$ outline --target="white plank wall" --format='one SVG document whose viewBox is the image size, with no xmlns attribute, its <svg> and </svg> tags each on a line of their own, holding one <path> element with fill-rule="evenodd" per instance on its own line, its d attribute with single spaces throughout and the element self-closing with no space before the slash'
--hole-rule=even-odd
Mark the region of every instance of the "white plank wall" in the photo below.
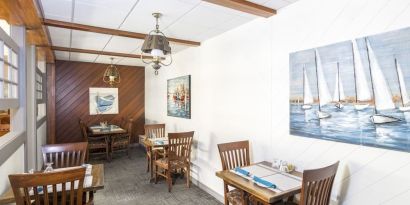
<svg viewBox="0 0 410 205">
<path fill-rule="evenodd" d="M 161 68 L 159 76 L 154 76 L 152 68 L 146 68 L 146 114 L 147 122 L 166 122 L 168 131 L 182 131 L 195 130 L 194 178 L 212 190 L 222 194 L 222 182 L 213 174 L 221 168 L 216 144 L 223 142 L 250 139 L 252 148 L 252 160 L 257 161 L 281 158 L 293 163 L 300 169 L 316 168 L 330 164 L 337 160 L 341 161 L 332 196 L 336 204 L 356 205 L 363 204 L 385 204 L 400 205 L 410 204 L 410 154 L 402 152 L 313 139 L 289 135 L 289 111 L 288 107 L 289 85 L 289 53 L 296 51 L 410 26 L 410 0 L 301 0 L 278 11 L 278 15 L 265 19 L 260 18 L 206 41 L 198 48 L 189 48 L 175 55 L 173 66 Z M 166 80 L 172 78 L 192 74 L 192 119 L 188 120 L 166 116 Z"/>
<path fill-rule="evenodd" d="M 273 103 L 272 156 L 279 156 L 289 161 L 296 163 L 301 170 L 323 166 L 338 160 L 342 160 L 332 196 L 334 200 L 338 199 L 340 203 L 352 205 L 359 204 L 409 204 L 410 195 L 410 154 L 406 153 L 326 141 L 291 136 L 283 137 L 288 131 L 288 116 L 287 102 L 280 100 Z M 355 38 L 410 26 L 410 1 L 406 0 L 302 0 L 279 11 L 278 15 L 272 18 L 273 29 L 272 52 L 273 73 L 272 78 L 273 84 L 272 91 L 277 99 L 288 99 L 288 90 L 283 90 L 282 87 L 289 87 L 288 76 L 289 52 L 306 49 Z"/>
</svg>

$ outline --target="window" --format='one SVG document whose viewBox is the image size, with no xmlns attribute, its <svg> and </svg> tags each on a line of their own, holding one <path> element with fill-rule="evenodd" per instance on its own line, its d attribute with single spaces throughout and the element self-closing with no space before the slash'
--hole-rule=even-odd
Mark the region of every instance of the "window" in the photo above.
<svg viewBox="0 0 410 205">
<path fill-rule="evenodd" d="M 12 108 L 18 108 L 19 104 L 18 98 L 19 94 L 19 79 L 18 64 L 19 60 L 18 57 L 19 49 L 17 45 L 14 40 L 10 36 L 10 26 L 4 20 L 0 20 L 0 110 L 6 110 Z"/>
<path fill-rule="evenodd" d="M 36 76 L 36 97 L 37 101 L 38 101 L 42 102 L 44 98 L 43 93 L 43 74 L 38 70 L 37 69 Z"/>
</svg>

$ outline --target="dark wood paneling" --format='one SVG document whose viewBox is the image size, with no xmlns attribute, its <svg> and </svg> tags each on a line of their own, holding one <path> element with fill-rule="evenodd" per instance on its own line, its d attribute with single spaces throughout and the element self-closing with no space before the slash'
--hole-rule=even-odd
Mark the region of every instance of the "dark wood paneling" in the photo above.
<svg viewBox="0 0 410 205">
<path fill-rule="evenodd" d="M 47 73 L 47 124 L 47 144 L 54 144 L 55 142 L 55 64 L 48 64 L 46 65 Z"/>
<path fill-rule="evenodd" d="M 145 107 L 144 103 L 145 93 L 145 73 L 143 67 L 123 66 L 117 66 L 119 70 L 121 78 L 121 83 L 117 86 L 119 89 L 119 115 L 89 115 L 89 87 L 109 87 L 107 84 L 103 83 L 102 78 L 104 72 L 108 64 L 101 64 L 78 62 L 56 61 L 55 74 L 55 142 L 60 143 L 75 142 L 82 141 L 82 138 L 78 122 L 80 118 L 89 124 L 97 124 L 101 121 L 107 121 L 118 125 L 123 118 L 134 118 L 134 135 L 132 141 L 137 143 L 139 134 L 143 134 L 144 130 L 145 116 Z"/>
</svg>

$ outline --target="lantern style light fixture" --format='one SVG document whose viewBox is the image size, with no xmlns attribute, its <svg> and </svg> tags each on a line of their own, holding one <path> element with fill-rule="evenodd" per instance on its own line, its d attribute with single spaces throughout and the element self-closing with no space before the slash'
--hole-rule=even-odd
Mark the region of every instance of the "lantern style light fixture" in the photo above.
<svg viewBox="0 0 410 205">
<path fill-rule="evenodd" d="M 141 49 L 142 53 L 141 54 L 141 60 L 146 64 L 152 64 L 152 66 L 155 71 L 155 75 L 157 75 L 159 70 L 163 64 L 163 66 L 168 66 L 172 64 L 172 59 L 171 48 L 168 40 L 166 36 L 159 29 L 158 19 L 163 15 L 160 13 L 152 13 L 156 20 L 156 26 L 154 30 L 150 31 L 148 35 L 145 37 L 144 42 Z M 148 61 L 144 61 L 143 54 L 148 54 L 150 57 Z M 167 60 L 167 56 L 169 56 L 169 60 Z"/>
<path fill-rule="evenodd" d="M 117 68 L 113 63 L 114 58 L 112 56 L 111 59 L 111 63 L 106 69 L 104 73 L 103 80 L 104 82 L 109 84 L 112 88 L 115 84 L 119 84 L 120 82 L 120 76 L 119 72 Z"/>
</svg>

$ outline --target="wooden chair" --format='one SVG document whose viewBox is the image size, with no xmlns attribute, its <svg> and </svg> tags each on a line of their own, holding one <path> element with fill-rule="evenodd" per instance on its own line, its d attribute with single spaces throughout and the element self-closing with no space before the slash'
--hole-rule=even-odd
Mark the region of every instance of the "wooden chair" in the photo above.
<svg viewBox="0 0 410 205">
<path fill-rule="evenodd" d="M 109 153 L 109 142 L 107 138 L 107 136 L 90 137 L 88 134 L 87 127 L 85 123 L 83 123 L 80 119 L 79 123 L 80 127 L 84 140 L 84 141 L 88 142 L 87 153 L 86 157 L 86 161 L 90 160 L 89 159 L 89 156 L 90 150 L 98 150 L 105 149 L 106 159 L 109 160 L 110 160 Z"/>
<path fill-rule="evenodd" d="M 222 170 L 229 170 L 233 169 L 237 167 L 248 166 L 250 165 L 249 148 L 249 141 L 237 141 L 239 142 L 234 142 L 219 144 L 217 145 L 221 159 L 222 165 Z M 247 200 L 248 200 L 246 194 L 242 191 L 236 188 L 229 190 L 229 184 L 224 181 L 224 199 L 226 205 L 231 204 L 237 205 L 242 204 L 246 204 Z"/>
<path fill-rule="evenodd" d="M 9 179 L 13 190 L 17 205 L 44 204 L 44 205 L 55 204 L 67 204 L 67 202 L 72 205 L 83 205 L 83 184 L 85 176 L 85 168 L 76 168 L 68 168 L 63 171 L 55 171 L 47 173 L 21 174 L 17 174 L 9 175 Z M 39 193 L 38 187 L 41 187 L 43 191 Z M 78 179 L 78 188 L 74 185 Z M 71 185 L 66 186 L 68 182 Z"/>
<path fill-rule="evenodd" d="M 111 154 L 115 151 L 122 151 L 126 150 L 127 151 L 127 155 L 130 156 L 130 145 L 131 139 L 133 132 L 133 119 L 129 119 L 126 126 L 127 133 L 123 134 L 120 134 L 112 136 L 111 141 Z"/>
<path fill-rule="evenodd" d="M 171 173 L 179 169 L 185 170 L 185 174 L 187 181 L 187 187 L 190 188 L 190 159 L 192 143 L 194 131 L 189 132 L 175 133 L 169 133 L 168 136 L 169 143 L 168 147 L 165 151 L 166 157 L 154 161 L 155 169 L 155 183 L 157 183 L 158 175 L 165 177 L 168 184 L 168 191 L 171 192 L 172 186 L 172 180 Z M 157 169 L 161 167 L 161 170 Z"/>
<path fill-rule="evenodd" d="M 54 168 L 63 168 L 68 167 L 81 166 L 85 161 L 87 150 L 88 142 L 80 142 L 78 143 L 55 144 L 46 145 L 42 146 L 43 162 L 44 164 L 48 162 L 52 162 Z"/>
<path fill-rule="evenodd" d="M 165 134 L 165 124 L 145 124 L 144 127 L 145 138 L 147 139 L 160 138 L 166 137 Z M 153 151 L 151 147 L 146 147 L 147 161 L 147 172 L 151 171 L 152 174 L 153 172 L 153 168 L 152 170 L 153 164 Z"/>
<path fill-rule="evenodd" d="M 330 201 L 331 192 L 335 176 L 337 172 L 339 161 L 329 166 L 322 168 L 311 170 L 305 170 L 303 173 L 302 187 L 300 200 L 298 204 L 303 205 L 328 205 Z M 297 203 L 291 202 L 293 201 L 284 202 L 279 204 L 288 205 L 296 205 Z"/>
</svg>

